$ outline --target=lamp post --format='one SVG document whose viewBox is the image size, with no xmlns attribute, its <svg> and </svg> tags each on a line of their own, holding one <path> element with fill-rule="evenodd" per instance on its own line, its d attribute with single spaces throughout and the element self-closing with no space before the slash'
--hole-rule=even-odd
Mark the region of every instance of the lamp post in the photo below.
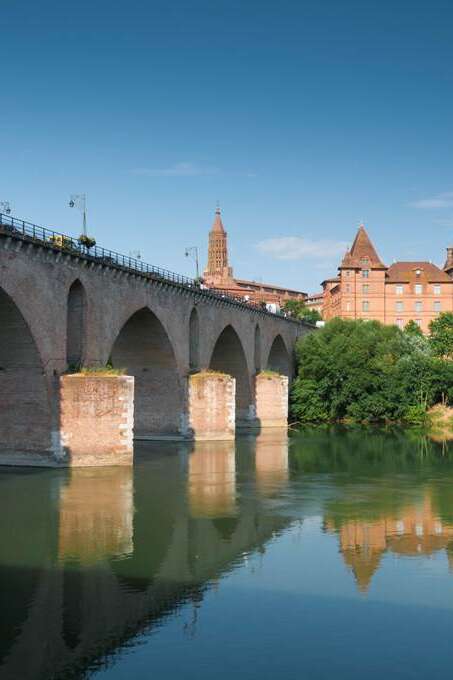
<svg viewBox="0 0 453 680">
<path fill-rule="evenodd" d="M 87 214 L 86 205 L 86 194 L 74 194 L 70 196 L 69 207 L 73 208 L 75 207 L 79 209 L 82 213 L 83 217 L 83 234 L 86 238 L 87 234 L 86 223 L 86 212 Z"/>
<path fill-rule="evenodd" d="M 196 246 L 192 246 L 190 247 L 186 247 L 185 251 L 185 255 L 186 257 L 190 257 L 195 261 L 196 271 L 196 277 L 197 281 L 200 278 L 199 273 L 199 266 L 198 247 Z"/>
<path fill-rule="evenodd" d="M 10 203 L 7 201 L 0 201 L 0 213 L 7 214 L 5 215 L 9 215 L 11 214 L 11 210 Z"/>
</svg>

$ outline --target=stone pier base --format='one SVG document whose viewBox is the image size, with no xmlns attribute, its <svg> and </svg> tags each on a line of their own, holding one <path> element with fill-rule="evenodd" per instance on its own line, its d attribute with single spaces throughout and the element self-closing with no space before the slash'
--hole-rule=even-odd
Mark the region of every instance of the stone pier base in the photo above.
<svg viewBox="0 0 453 680">
<path fill-rule="evenodd" d="M 75 466 L 131 465 L 133 461 L 133 420 L 134 378 L 130 376 L 110 376 L 76 374 L 60 377 L 60 441 L 54 453 L 60 465 Z"/>
<path fill-rule="evenodd" d="M 256 406 L 256 416 L 261 428 L 275 428 L 273 427 L 287 428 L 288 424 L 288 380 L 287 376 L 269 372 L 264 372 L 257 375 L 255 384 Z"/>
<path fill-rule="evenodd" d="M 200 372 L 189 377 L 188 392 L 188 423 L 190 435 L 196 440 L 233 440 L 235 436 L 235 379 L 226 374 L 211 372 Z"/>
</svg>

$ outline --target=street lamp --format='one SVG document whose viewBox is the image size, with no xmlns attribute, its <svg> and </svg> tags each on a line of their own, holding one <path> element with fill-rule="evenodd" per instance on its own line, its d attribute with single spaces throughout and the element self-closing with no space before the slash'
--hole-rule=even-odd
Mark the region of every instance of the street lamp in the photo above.
<svg viewBox="0 0 453 680">
<path fill-rule="evenodd" d="M 5 215 L 9 215 L 11 214 L 11 210 L 10 203 L 7 201 L 0 201 L 0 213 L 7 214 Z"/>
<path fill-rule="evenodd" d="M 197 246 L 193 246 L 191 247 L 187 247 L 185 250 L 185 255 L 186 257 L 190 257 L 195 261 L 196 271 L 196 277 L 197 281 L 200 277 L 199 276 L 199 265 L 198 248 Z"/>
<path fill-rule="evenodd" d="M 69 207 L 73 208 L 75 207 L 81 211 L 83 216 L 83 234 L 85 238 L 87 236 L 86 221 L 86 194 L 74 194 L 70 196 Z"/>
</svg>

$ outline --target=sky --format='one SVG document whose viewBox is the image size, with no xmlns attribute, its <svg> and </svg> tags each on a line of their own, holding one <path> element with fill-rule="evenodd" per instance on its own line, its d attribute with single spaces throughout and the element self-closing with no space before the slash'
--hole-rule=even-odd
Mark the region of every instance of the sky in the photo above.
<svg viewBox="0 0 453 680">
<path fill-rule="evenodd" d="M 0 0 L 0 201 L 9 201 L 15 216 L 77 236 L 81 230 L 81 213 L 67 206 L 71 193 L 87 193 L 88 231 L 101 245 L 126 254 L 139 251 L 145 261 L 193 276 L 195 263 L 183 254 L 187 246 L 199 246 L 201 268 L 206 264 L 207 236 L 218 200 L 227 232 L 234 275 L 315 292 L 323 278 L 334 275 L 341 257 L 362 220 L 384 261 L 421 259 L 443 264 L 446 246 L 453 244 L 453 5 L 450 1 L 352 0 L 248 0 L 127 0 L 38 1 Z"/>
</svg>

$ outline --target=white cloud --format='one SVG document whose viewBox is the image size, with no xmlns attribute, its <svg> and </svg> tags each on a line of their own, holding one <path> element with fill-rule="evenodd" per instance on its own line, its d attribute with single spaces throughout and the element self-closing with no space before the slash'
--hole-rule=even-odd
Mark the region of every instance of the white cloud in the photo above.
<svg viewBox="0 0 453 680">
<path fill-rule="evenodd" d="M 217 174 L 220 170 L 216 167 L 204 166 L 204 167 L 192 162 L 180 162 L 165 168 L 152 168 L 142 167 L 131 170 L 132 174 L 143 176 L 166 177 L 192 177 L 196 176 Z"/>
<path fill-rule="evenodd" d="M 280 260 L 300 260 L 308 258 L 324 258 L 324 259 L 336 257 L 344 253 L 347 248 L 347 243 L 342 241 L 320 240 L 311 240 L 307 238 L 292 236 L 267 239 L 260 242 L 256 246 L 258 251 Z"/>
<path fill-rule="evenodd" d="M 409 204 L 412 207 L 423 209 L 435 209 L 453 207 L 453 192 L 445 192 L 437 195 L 433 197 L 416 201 Z"/>
</svg>

